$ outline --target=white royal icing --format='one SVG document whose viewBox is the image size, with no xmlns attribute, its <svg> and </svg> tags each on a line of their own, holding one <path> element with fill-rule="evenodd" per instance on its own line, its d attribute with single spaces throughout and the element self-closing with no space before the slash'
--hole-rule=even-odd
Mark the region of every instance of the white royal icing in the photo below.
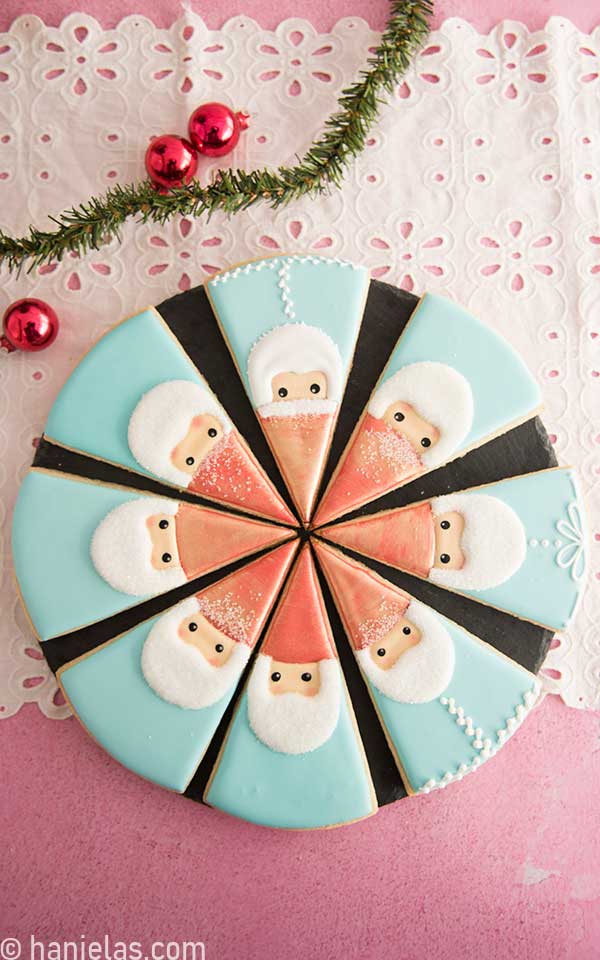
<svg viewBox="0 0 600 960">
<path fill-rule="evenodd" d="M 434 790 L 444 788 L 448 783 L 460 781 L 463 777 L 477 769 L 484 760 L 494 755 L 521 724 L 527 715 L 535 705 L 540 697 L 541 687 L 539 681 L 535 679 L 532 688 L 525 692 L 521 703 L 516 705 L 514 713 L 507 719 L 505 727 L 496 732 L 495 741 L 490 738 L 484 738 L 481 728 L 473 729 L 471 718 L 465 717 L 463 709 L 457 705 L 453 698 L 440 697 L 440 702 L 456 720 L 457 724 L 461 725 L 460 718 L 465 719 L 464 731 L 467 736 L 473 738 L 473 745 L 479 752 L 470 763 L 463 763 L 454 771 L 447 771 L 439 780 L 429 779 L 417 792 L 421 794 L 428 794 Z M 467 730 L 467 720 L 470 726 Z"/>
<path fill-rule="evenodd" d="M 293 263 L 310 263 L 314 265 L 333 266 L 348 268 L 354 268 L 354 263 L 333 257 L 320 257 L 305 255 L 306 256 L 280 257 L 271 259 L 267 258 L 247 263 L 218 274 L 210 280 L 209 285 L 223 284 L 241 275 L 247 275 L 252 272 L 259 272 L 265 269 L 280 269 L 283 263 L 289 267 Z"/>
<path fill-rule="evenodd" d="M 568 504 L 567 511 L 567 519 L 561 519 L 556 524 L 557 530 L 567 541 L 564 545 L 561 540 L 554 541 L 557 548 L 556 562 L 561 569 L 569 570 L 571 578 L 577 582 L 583 578 L 585 571 L 584 524 L 581 509 L 577 501 L 573 501 Z"/>
<path fill-rule="evenodd" d="M 287 323 L 273 328 L 257 340 L 250 352 L 248 360 L 248 377 L 253 401 L 256 408 L 272 403 L 272 379 L 282 372 L 305 373 L 311 371 L 322 371 L 327 379 L 327 399 L 337 404 L 341 398 L 344 377 L 343 364 L 338 347 L 327 333 L 319 328 L 302 323 Z"/>
</svg>

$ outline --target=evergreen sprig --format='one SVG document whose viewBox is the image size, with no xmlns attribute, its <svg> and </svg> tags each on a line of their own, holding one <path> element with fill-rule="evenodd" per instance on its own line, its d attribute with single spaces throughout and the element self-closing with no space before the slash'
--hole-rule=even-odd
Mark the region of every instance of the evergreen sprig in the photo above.
<svg viewBox="0 0 600 960">
<path fill-rule="evenodd" d="M 192 217 L 209 216 L 217 210 L 232 214 L 263 201 L 275 209 L 305 195 L 323 193 L 331 185 L 340 186 L 350 162 L 363 151 L 370 128 L 377 117 L 384 93 L 390 94 L 428 34 L 428 20 L 433 10 L 433 0 L 391 0 L 391 14 L 379 44 L 356 81 L 342 92 L 335 113 L 326 120 L 324 131 L 295 166 L 251 171 L 223 169 L 218 171 L 210 184 L 203 186 L 197 181 L 163 194 L 157 192 L 148 179 L 139 184 L 115 185 L 104 194 L 49 218 L 57 228 L 43 231 L 31 225 L 26 235 L 17 239 L 0 230 L 0 264 L 6 264 L 9 270 L 20 270 L 27 261 L 30 270 L 46 262 L 61 260 L 67 252 L 86 253 L 120 237 L 120 228 L 129 217 L 137 216 L 139 221 L 164 223 L 176 215 Z"/>
</svg>

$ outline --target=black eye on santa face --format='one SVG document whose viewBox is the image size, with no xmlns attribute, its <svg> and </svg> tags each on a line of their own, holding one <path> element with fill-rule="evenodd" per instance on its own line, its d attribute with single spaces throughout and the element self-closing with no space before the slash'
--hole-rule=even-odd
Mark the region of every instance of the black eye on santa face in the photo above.
<svg viewBox="0 0 600 960">
<path fill-rule="evenodd" d="M 404 626 L 402 632 L 404 633 L 403 634 L 407 635 L 407 636 L 411 634 L 411 628 L 407 626 Z"/>
<path fill-rule="evenodd" d="M 278 393 L 279 397 L 283 398 L 287 397 L 288 393 L 288 392 L 287 388 L 283 387 L 278 388 Z"/>
<path fill-rule="evenodd" d="M 172 558 L 171 554 L 167 552 L 166 552 L 162 554 L 162 562 L 167 563 L 171 562 Z"/>
<path fill-rule="evenodd" d="M 431 446 L 431 439 L 427 437 L 423 437 L 421 440 L 421 445 L 425 448 L 427 448 Z"/>
<path fill-rule="evenodd" d="M 197 623 L 192 621 L 188 625 L 188 631 L 193 632 L 197 631 L 198 627 Z"/>
<path fill-rule="evenodd" d="M 405 420 L 405 415 L 401 412 L 399 411 L 394 414 L 394 418 L 397 422 L 401 422 Z"/>
<path fill-rule="evenodd" d="M 304 672 L 301 676 L 302 681 L 306 682 L 310 682 L 312 678 L 312 674 L 309 672 Z"/>
<path fill-rule="evenodd" d="M 166 520 L 164 519 L 159 521 L 159 528 L 164 530 L 168 528 L 169 524 L 170 523 Z"/>
<path fill-rule="evenodd" d="M 446 520 L 442 520 L 440 524 L 441 529 L 446 530 L 447 530 L 451 527 L 450 521 Z"/>
<path fill-rule="evenodd" d="M 310 392 L 314 394 L 318 394 L 320 391 L 320 385 L 316 383 L 314 383 L 310 385 Z"/>
<path fill-rule="evenodd" d="M 211 439 L 216 437 L 218 432 L 216 428 L 212 427 L 208 429 L 208 435 Z"/>
<path fill-rule="evenodd" d="M 271 680 L 274 682 L 278 682 L 281 678 L 281 674 L 278 672 L 273 672 L 271 676 Z"/>
<path fill-rule="evenodd" d="M 215 649 L 217 653 L 222 653 L 224 650 L 224 646 L 222 643 L 218 643 L 215 645 Z"/>
<path fill-rule="evenodd" d="M 451 558 L 449 554 L 445 553 L 444 553 L 440 555 L 440 562 L 443 564 L 447 564 L 450 562 Z"/>
<path fill-rule="evenodd" d="M 386 653 L 386 649 L 384 648 L 379 648 L 377 651 L 377 655 L 380 657 L 384 657 Z"/>
<path fill-rule="evenodd" d="M 193 465 L 195 461 L 194 457 L 190 456 L 186 458 L 186 464 L 189 466 Z"/>
</svg>

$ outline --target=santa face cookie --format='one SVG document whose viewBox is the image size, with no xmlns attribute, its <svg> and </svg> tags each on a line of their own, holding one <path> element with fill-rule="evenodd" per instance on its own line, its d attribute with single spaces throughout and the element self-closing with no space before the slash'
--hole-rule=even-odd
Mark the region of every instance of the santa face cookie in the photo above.
<svg viewBox="0 0 600 960">
<path fill-rule="evenodd" d="M 428 294 L 423 297 L 400 338 L 321 502 L 314 521 L 315 525 L 322 525 L 369 502 L 464 453 L 469 449 L 535 415 L 541 401 L 539 388 L 520 359 L 500 337 L 456 305 L 440 297 Z"/>
<path fill-rule="evenodd" d="M 217 399 L 156 311 L 147 309 L 113 328 L 90 350 L 69 378 L 52 407 L 44 433 L 51 441 L 151 476 L 206 498 L 286 523 L 294 522 L 292 516 Z"/>
<path fill-rule="evenodd" d="M 326 539 L 392 566 L 554 630 L 563 629 L 574 614 L 585 570 L 585 535 L 579 498 L 572 470 L 557 468 L 507 480 L 398 509 L 374 514 L 322 529 Z"/>
<path fill-rule="evenodd" d="M 289 580 L 257 658 L 204 797 L 207 803 L 254 822 L 291 828 L 326 826 L 363 818 L 375 810 L 373 789 L 335 649 L 309 549 L 304 548 Z"/>
<path fill-rule="evenodd" d="M 533 675 L 361 564 L 320 543 L 315 548 L 362 673 L 407 789 L 412 793 L 427 793 L 465 776 L 495 754 L 517 728 L 539 697 L 539 683 Z"/>
<path fill-rule="evenodd" d="M 13 553 L 18 585 L 36 633 L 43 641 L 118 613 L 143 598 L 163 593 L 210 571 L 295 536 L 291 531 L 258 521 L 176 501 L 140 495 L 127 489 L 69 478 L 35 468 L 25 477 L 16 504 L 13 531 Z"/>
<path fill-rule="evenodd" d="M 171 789 L 183 792 L 198 766 L 230 700 L 288 570 L 297 544 L 286 544 L 141 625 L 66 666 L 59 673 L 60 685 L 84 726 L 109 753 L 134 772 Z"/>
<path fill-rule="evenodd" d="M 207 284 L 208 293 L 262 427 L 303 521 L 310 519 L 351 364 L 368 286 L 367 271 L 341 262 L 315 257 L 276 257 L 250 263 L 218 275 Z"/>
</svg>

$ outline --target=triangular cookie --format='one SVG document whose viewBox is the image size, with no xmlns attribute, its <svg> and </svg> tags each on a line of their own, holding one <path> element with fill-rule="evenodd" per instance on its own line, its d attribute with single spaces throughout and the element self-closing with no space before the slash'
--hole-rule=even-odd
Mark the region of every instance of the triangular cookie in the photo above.
<svg viewBox="0 0 600 960">
<path fill-rule="evenodd" d="M 284 545 L 144 623 L 63 667 L 59 673 L 60 684 L 79 719 L 99 744 L 124 765 L 145 778 L 182 793 L 197 768 L 235 690 L 238 681 L 274 603 L 296 549 L 296 543 Z"/>
<path fill-rule="evenodd" d="M 157 312 L 149 308 L 115 326 L 96 343 L 78 365 L 62 388 L 50 411 L 44 434 L 49 440 L 140 473 L 152 476 L 174 486 L 244 511 L 286 523 L 294 523 L 293 517 L 214 394 Z"/>
<path fill-rule="evenodd" d="M 368 287 L 368 271 L 340 261 L 311 256 L 279 256 L 253 262 L 225 271 L 208 282 L 206 289 L 258 418 L 302 519 L 306 523 L 310 520 L 352 360 Z"/>
<path fill-rule="evenodd" d="M 292 571 L 250 675 L 205 794 L 206 802 L 250 821 L 289 828 L 310 828 L 333 825 L 366 817 L 376 809 L 373 788 L 334 644 L 309 547 L 305 547 Z"/>
<path fill-rule="evenodd" d="M 426 294 L 412 315 L 388 361 L 319 505 L 314 521 L 319 526 L 355 509 L 438 467 L 534 415 L 541 404 L 541 390 L 521 359 L 502 338 L 455 303 L 436 295 Z"/>
<path fill-rule="evenodd" d="M 16 504 L 13 527 L 13 554 L 17 579 L 26 608 L 39 638 L 45 640 L 108 617 L 152 596 L 159 595 L 211 571 L 296 536 L 292 531 L 243 516 L 237 516 L 210 508 L 142 494 L 125 487 L 110 486 L 33 468 L 23 481 Z"/>
</svg>

